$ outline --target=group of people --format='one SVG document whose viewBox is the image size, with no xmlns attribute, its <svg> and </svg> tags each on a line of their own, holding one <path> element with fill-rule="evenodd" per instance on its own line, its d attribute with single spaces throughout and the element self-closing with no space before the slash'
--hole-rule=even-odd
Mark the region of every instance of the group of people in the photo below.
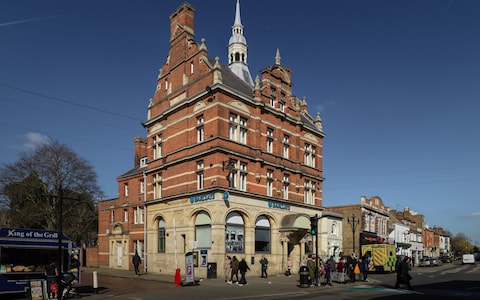
<svg viewBox="0 0 480 300">
<path fill-rule="evenodd" d="M 301 262 L 302 266 L 306 266 L 309 273 L 309 281 L 312 286 L 321 285 L 321 278 L 323 277 L 325 286 L 332 286 L 333 281 L 340 283 L 346 283 L 358 281 L 363 281 L 368 282 L 368 277 L 371 261 L 369 252 L 358 259 L 354 252 L 350 255 L 341 257 L 337 263 L 332 255 L 324 262 L 319 256 L 318 258 L 313 254 L 308 255 L 308 259 L 304 257 Z M 235 256 L 231 257 L 227 255 L 225 261 L 225 281 L 229 284 L 236 283 L 240 285 L 247 285 L 246 272 L 250 270 L 244 258 L 239 261 Z M 406 285 L 408 289 L 412 289 L 410 282 L 412 278 L 409 273 L 409 265 L 412 259 L 408 257 L 404 257 L 398 265 L 396 269 L 397 275 L 395 286 L 396 289 L 402 284 Z M 261 278 L 267 278 L 268 260 L 264 255 L 260 260 L 261 270 Z M 285 276 L 291 277 L 293 264 L 291 257 L 287 257 Z M 239 271 L 241 276 L 239 281 Z"/>
<path fill-rule="evenodd" d="M 325 286 L 332 286 L 332 282 L 335 281 L 335 274 L 336 276 L 336 282 L 341 283 L 355 282 L 357 280 L 364 281 L 368 281 L 368 275 L 369 267 L 371 262 L 369 254 L 366 254 L 360 258 L 357 258 L 353 252 L 350 256 L 342 256 L 337 263 L 332 255 L 324 262 L 319 256 L 318 258 L 313 254 L 308 255 L 308 259 L 302 259 L 302 265 L 308 267 L 310 284 L 313 285 L 321 285 L 321 279 L 323 276 Z M 289 268 L 287 262 L 287 269 Z"/>
<path fill-rule="evenodd" d="M 236 256 L 231 257 L 227 255 L 225 259 L 224 272 L 225 270 L 225 281 L 229 284 L 235 283 L 239 285 L 246 285 L 247 283 L 246 278 L 246 274 L 250 269 L 247 263 L 243 257 L 239 262 Z M 238 274 L 240 271 L 240 281 Z M 234 276 L 236 280 L 234 282 Z"/>
</svg>

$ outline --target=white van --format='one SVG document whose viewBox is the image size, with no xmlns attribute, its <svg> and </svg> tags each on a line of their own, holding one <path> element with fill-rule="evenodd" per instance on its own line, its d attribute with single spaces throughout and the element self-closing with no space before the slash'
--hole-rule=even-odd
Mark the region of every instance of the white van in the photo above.
<svg viewBox="0 0 480 300">
<path fill-rule="evenodd" d="M 463 254 L 462 259 L 462 264 L 475 264 L 475 259 L 474 254 Z"/>
</svg>

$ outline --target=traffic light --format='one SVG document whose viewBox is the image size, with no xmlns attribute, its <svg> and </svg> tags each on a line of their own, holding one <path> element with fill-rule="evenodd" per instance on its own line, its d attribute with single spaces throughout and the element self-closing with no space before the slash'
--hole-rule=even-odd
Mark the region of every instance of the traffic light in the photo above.
<svg viewBox="0 0 480 300">
<path fill-rule="evenodd" d="M 310 217 L 311 226 L 310 233 L 311 235 L 315 235 L 317 234 L 318 226 L 318 217 L 316 216 L 312 216 L 314 217 Z"/>
</svg>

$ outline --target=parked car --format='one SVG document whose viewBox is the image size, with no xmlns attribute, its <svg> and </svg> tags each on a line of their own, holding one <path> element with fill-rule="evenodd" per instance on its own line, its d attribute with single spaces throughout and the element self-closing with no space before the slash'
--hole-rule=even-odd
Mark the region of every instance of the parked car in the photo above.
<svg viewBox="0 0 480 300">
<path fill-rule="evenodd" d="M 418 266 L 421 267 L 428 267 L 432 266 L 431 263 L 430 258 L 421 258 L 419 261 Z"/>
<path fill-rule="evenodd" d="M 442 258 L 441 256 L 441 261 L 444 263 L 451 263 L 452 261 L 450 257 L 448 256 L 443 256 Z"/>
<path fill-rule="evenodd" d="M 432 258 L 431 261 L 432 265 L 435 266 L 441 266 L 443 264 L 441 259 L 439 258 Z"/>
</svg>

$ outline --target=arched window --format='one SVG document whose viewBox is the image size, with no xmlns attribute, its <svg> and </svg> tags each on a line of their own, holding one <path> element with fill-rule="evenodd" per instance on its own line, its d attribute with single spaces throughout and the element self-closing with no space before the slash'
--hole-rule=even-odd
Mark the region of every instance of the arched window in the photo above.
<svg viewBox="0 0 480 300">
<path fill-rule="evenodd" d="M 208 213 L 204 211 L 202 211 L 197 214 L 195 222 L 195 237 L 197 248 L 211 248 L 212 241 L 211 238 L 211 219 Z"/>
<path fill-rule="evenodd" d="M 166 251 L 166 241 L 165 226 L 165 222 L 163 218 L 159 218 L 158 221 L 158 253 L 165 253 Z"/>
<path fill-rule="evenodd" d="M 226 222 L 226 252 L 235 253 L 243 253 L 245 248 L 244 229 L 244 222 L 242 216 L 237 212 L 232 212 L 227 215 Z"/>
<path fill-rule="evenodd" d="M 270 223 L 267 217 L 265 216 L 259 216 L 256 221 L 255 226 L 255 252 L 260 252 L 269 253 L 271 250 L 271 232 Z"/>
<path fill-rule="evenodd" d="M 337 224 L 334 222 L 331 226 L 331 235 L 332 235 L 336 236 L 337 234 Z"/>
</svg>

